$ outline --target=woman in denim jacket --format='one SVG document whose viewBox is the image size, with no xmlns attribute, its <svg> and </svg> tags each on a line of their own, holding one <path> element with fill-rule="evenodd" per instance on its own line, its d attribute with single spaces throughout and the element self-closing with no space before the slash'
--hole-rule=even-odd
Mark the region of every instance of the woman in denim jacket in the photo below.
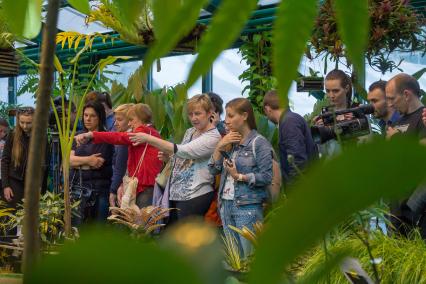
<svg viewBox="0 0 426 284">
<path fill-rule="evenodd" d="M 256 130 L 256 125 L 253 110 L 249 100 L 242 98 L 238 98 L 229 102 L 226 106 L 226 117 L 225 122 L 227 127 L 230 131 L 218 144 L 213 154 L 209 164 L 210 172 L 214 175 L 221 173 L 221 181 L 218 198 L 219 208 L 225 234 L 229 234 L 237 239 L 242 253 L 245 258 L 251 253 L 251 248 L 249 242 L 241 236 L 232 231 L 227 225 L 231 225 L 241 229 L 244 226 L 252 230 L 253 224 L 263 219 L 263 213 L 262 202 L 267 197 L 266 187 L 272 183 L 272 165 L 273 153 L 271 144 L 262 136 Z M 230 159 L 223 159 L 222 151 L 227 152 Z"/>
</svg>

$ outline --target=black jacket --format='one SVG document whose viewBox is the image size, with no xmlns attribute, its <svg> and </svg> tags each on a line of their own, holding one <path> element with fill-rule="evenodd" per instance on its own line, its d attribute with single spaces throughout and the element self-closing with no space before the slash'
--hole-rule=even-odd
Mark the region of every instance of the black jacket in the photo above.
<svg viewBox="0 0 426 284">
<path fill-rule="evenodd" d="M 12 157 L 13 139 L 14 133 L 13 131 L 6 137 L 6 142 L 4 146 L 2 158 L 1 162 L 1 166 L 2 188 L 10 187 L 10 177 L 20 181 L 24 181 L 26 168 L 28 160 L 29 142 L 30 137 L 24 134 L 21 139 L 21 143 L 23 147 L 22 160 L 18 168 L 13 165 Z"/>
<path fill-rule="evenodd" d="M 28 161 L 29 148 L 30 136 L 24 134 L 21 139 L 21 143 L 23 146 L 22 161 L 18 167 L 13 166 L 12 156 L 13 140 L 14 133 L 15 132 L 11 131 L 6 138 L 1 161 L 1 177 L 2 189 L 10 186 L 10 179 L 12 178 L 16 180 L 24 182 L 25 180 L 25 174 Z M 47 167 L 45 162 L 42 169 L 43 171 L 42 192 L 43 193 L 47 187 Z M 44 161 L 49 161 L 48 156 L 48 145 L 46 145 L 46 160 Z"/>
</svg>

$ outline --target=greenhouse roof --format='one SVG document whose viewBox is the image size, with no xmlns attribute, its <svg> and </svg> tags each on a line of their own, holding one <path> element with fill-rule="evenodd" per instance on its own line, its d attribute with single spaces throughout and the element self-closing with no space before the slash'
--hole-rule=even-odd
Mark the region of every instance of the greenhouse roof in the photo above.
<svg viewBox="0 0 426 284">
<path fill-rule="evenodd" d="M 119 37 L 116 32 L 106 27 L 99 22 L 86 23 L 86 16 L 73 8 L 65 1 L 60 10 L 58 26 L 58 31 L 74 31 L 85 34 L 88 34 L 96 32 L 101 33 L 107 33 L 115 37 Z M 257 10 L 253 12 L 251 17 L 241 34 L 246 34 L 255 33 L 265 28 L 265 27 L 259 28 L 260 25 L 267 26 L 266 29 L 270 28 L 275 18 L 276 6 L 281 0 L 259 0 Z M 140 46 L 136 46 L 120 40 L 115 40 L 113 44 L 107 42 L 103 43 L 101 39 L 95 41 L 92 50 L 89 55 L 96 55 L 101 58 L 110 55 L 128 55 L 140 58 L 145 54 L 146 47 Z M 24 49 L 25 54 L 34 60 L 38 60 L 39 55 L 41 48 L 41 34 L 38 37 L 30 41 L 26 40 L 18 42 L 16 46 Z M 215 10 L 219 5 L 221 0 L 210 0 L 210 3 L 204 9 L 200 11 L 199 23 L 208 24 Z M 410 3 L 418 13 L 426 14 L 426 0 L 411 0 Z M 63 49 L 58 45 L 57 50 L 58 57 L 72 56 L 74 49 Z M 91 6 L 96 6 L 101 2 L 97 0 L 90 1 Z M 172 53 L 170 55 L 186 53 L 191 53 L 189 51 Z M 234 45 L 238 46 L 238 42 Z"/>
</svg>

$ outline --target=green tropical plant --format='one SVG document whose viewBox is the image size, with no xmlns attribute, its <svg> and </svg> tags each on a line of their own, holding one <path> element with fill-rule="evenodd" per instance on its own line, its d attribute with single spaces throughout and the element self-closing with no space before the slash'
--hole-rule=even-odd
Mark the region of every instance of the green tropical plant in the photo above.
<svg viewBox="0 0 426 284">
<path fill-rule="evenodd" d="M 375 263 L 376 263 L 381 283 L 426 283 L 426 274 L 424 270 L 426 263 L 426 245 L 418 232 L 414 233 L 411 238 L 391 237 L 385 235 L 379 232 L 375 232 L 369 236 Z M 372 260 L 367 249 L 362 241 L 354 236 L 350 236 L 337 239 L 328 245 L 328 253 L 332 255 L 342 250 L 349 250 L 352 257 L 359 259 L 363 267 L 370 276 L 375 275 L 371 265 Z M 319 246 L 313 249 L 312 255 L 304 259 L 304 263 L 300 270 L 295 272 L 297 276 L 305 275 L 309 274 L 317 268 L 325 259 L 324 250 Z M 329 281 L 324 277 L 320 279 L 317 283 L 343 283 L 346 281 L 344 275 L 338 268 L 334 268 L 331 272 Z"/>
<path fill-rule="evenodd" d="M 13 45 L 13 44 L 15 37 L 11 32 L 10 34 L 10 29 L 6 21 L 3 9 L 0 9 L 0 49 L 9 49 L 14 46 Z"/>
<path fill-rule="evenodd" d="M 139 0 L 132 3 L 131 7 L 124 1 L 116 1 L 102 0 L 100 4 L 94 7 L 87 18 L 88 23 L 96 21 L 100 21 L 106 26 L 113 29 L 120 34 L 120 39 L 136 45 L 151 45 L 158 36 L 154 31 L 154 25 L 153 10 L 155 6 L 155 1 L 143 1 Z M 205 25 L 197 25 L 194 29 L 189 31 L 180 41 L 175 48 L 177 50 L 189 50 L 194 48 L 198 39 L 205 29 Z M 128 17 L 128 12 L 132 12 L 132 17 Z M 129 19 L 134 19 L 133 21 Z"/>
<path fill-rule="evenodd" d="M 248 264 L 247 260 L 241 257 L 238 242 L 234 236 L 235 235 L 229 234 L 225 234 L 222 236 L 224 255 L 224 260 L 225 262 L 229 267 L 233 271 L 243 272 L 247 272 L 248 270 Z"/>
<path fill-rule="evenodd" d="M 247 82 L 248 84 L 242 91 L 243 94 L 247 92 L 248 97 L 254 109 L 260 112 L 263 110 L 263 98 L 267 91 L 271 90 L 276 88 L 276 78 L 273 77 L 272 72 L 272 32 L 267 30 L 260 33 L 250 35 L 242 36 L 241 39 L 243 43 L 239 48 L 239 53 L 241 53 L 243 59 L 249 67 L 238 77 L 243 82 Z"/>
<path fill-rule="evenodd" d="M 55 67 L 60 74 L 59 78 L 60 94 L 62 100 L 61 105 L 61 109 L 66 111 L 61 111 L 61 117 L 59 117 L 57 110 L 54 105 L 53 97 L 50 98 L 52 108 L 54 113 L 59 134 L 64 184 L 65 212 L 64 216 L 65 230 L 66 235 L 71 234 L 71 214 L 70 201 L 69 184 L 70 162 L 70 153 L 73 144 L 78 122 L 77 119 L 72 126 L 71 123 L 71 104 L 65 105 L 65 100 L 67 97 L 70 102 L 74 102 L 77 107 L 77 111 L 76 118 L 81 116 L 86 96 L 91 89 L 94 80 L 99 72 L 103 72 L 104 68 L 109 64 L 113 64 L 116 60 L 121 59 L 125 60 L 131 58 L 125 56 L 117 57 L 109 56 L 106 58 L 99 61 L 95 66 L 89 82 L 80 97 L 76 90 L 76 73 L 78 60 L 82 53 L 78 53 L 71 61 L 74 62 L 72 77 L 68 96 L 66 95 L 66 91 L 61 74 L 65 73 L 58 59 L 55 62 Z"/>
<path fill-rule="evenodd" d="M 50 245 L 62 244 L 65 236 L 63 217 L 65 209 L 65 205 L 63 195 L 50 192 L 47 192 L 40 197 L 39 218 L 39 231 L 41 240 L 45 249 L 48 249 Z M 16 212 L 14 212 L 8 216 L 8 222 L 4 225 L 9 229 L 23 225 L 24 217 L 24 209 L 22 204 L 19 204 Z M 79 202 L 74 202 L 71 207 L 76 212 L 73 214 L 77 214 L 75 209 L 77 208 Z M 74 237 L 73 235 L 68 237 Z M 76 228 L 74 232 L 76 233 Z"/>
</svg>

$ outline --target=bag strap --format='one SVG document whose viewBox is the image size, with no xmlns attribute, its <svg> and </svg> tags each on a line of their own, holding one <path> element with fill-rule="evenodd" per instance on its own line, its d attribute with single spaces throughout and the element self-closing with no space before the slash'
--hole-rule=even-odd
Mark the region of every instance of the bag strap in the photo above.
<svg viewBox="0 0 426 284">
<path fill-rule="evenodd" d="M 145 156 L 148 145 L 147 141 L 144 149 L 143 154 L 142 154 L 137 166 L 133 175 L 132 174 L 132 178 L 135 177 L 136 173 L 138 172 L 143 161 Z M 149 134 L 150 136 L 151 134 L 151 130 Z"/>
<path fill-rule="evenodd" d="M 254 158 L 256 159 L 256 157 L 255 144 L 256 140 L 261 136 L 258 135 L 253 139 L 252 144 L 252 150 Z"/>
<path fill-rule="evenodd" d="M 252 146 L 252 150 L 254 158 L 256 159 L 255 143 L 258 137 L 259 139 L 260 135 L 258 135 L 253 139 Z M 277 157 L 274 149 L 273 147 L 271 148 L 273 159 L 275 160 Z"/>
</svg>

